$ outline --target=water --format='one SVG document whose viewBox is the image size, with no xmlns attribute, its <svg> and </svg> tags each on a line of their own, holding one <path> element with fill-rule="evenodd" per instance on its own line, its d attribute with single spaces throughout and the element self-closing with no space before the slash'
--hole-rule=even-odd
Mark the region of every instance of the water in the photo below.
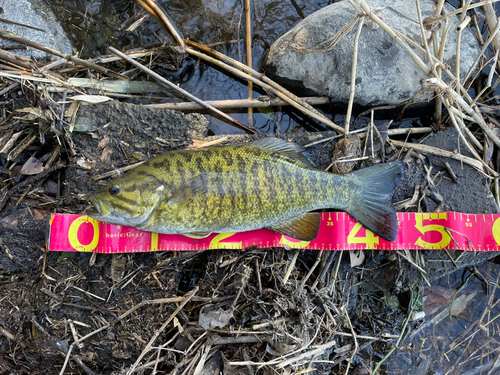
<svg viewBox="0 0 500 375">
<path fill-rule="evenodd" d="M 107 47 L 112 46 L 122 50 L 160 44 L 165 41 L 172 43 L 172 39 L 153 17 L 148 17 L 145 25 L 134 32 L 122 31 L 136 19 L 145 14 L 144 9 L 134 0 L 75 0 L 71 1 L 55 0 L 47 0 L 52 5 L 80 55 L 85 58 L 108 54 Z M 224 42 L 224 44 L 216 46 L 216 50 L 242 62 L 246 62 L 244 2 L 221 0 L 187 1 L 176 0 L 166 1 L 159 1 L 184 37 L 206 45 Z M 259 70 L 272 43 L 308 15 L 334 2 L 332 1 L 282 1 L 264 0 L 252 2 L 252 40 L 253 68 Z M 175 71 L 160 67 L 154 67 L 156 71 L 192 94 L 203 100 L 243 99 L 248 97 L 247 83 L 243 80 L 190 57 Z M 328 129 L 289 107 L 283 107 L 281 114 L 275 113 L 276 109 L 254 110 L 254 127 L 263 133 L 299 131 L 303 129 L 311 131 Z M 229 134 L 244 132 L 215 117 L 208 116 L 211 131 L 215 134 Z M 338 124 L 343 124 L 345 117 L 345 108 L 336 108 L 326 105 L 319 108 Z M 422 119 L 418 118 L 404 120 L 405 126 L 428 126 L 432 118 Z M 245 124 L 249 123 L 246 109 L 230 111 L 232 117 Z M 254 98 L 267 94 L 254 85 Z M 366 119 L 362 119 L 356 128 L 366 127 Z M 400 123 L 395 123 L 391 127 L 397 127 Z"/>
</svg>

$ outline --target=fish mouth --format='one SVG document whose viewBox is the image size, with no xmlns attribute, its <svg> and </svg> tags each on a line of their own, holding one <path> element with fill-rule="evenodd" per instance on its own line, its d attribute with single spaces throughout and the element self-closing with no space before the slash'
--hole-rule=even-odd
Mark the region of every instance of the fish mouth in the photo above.
<svg viewBox="0 0 500 375">
<path fill-rule="evenodd" d="M 94 207 L 93 209 L 87 209 L 86 212 L 87 215 L 94 218 L 98 218 L 107 216 L 111 211 L 111 208 L 106 204 L 101 203 L 96 197 L 91 197 L 90 200 Z"/>
</svg>

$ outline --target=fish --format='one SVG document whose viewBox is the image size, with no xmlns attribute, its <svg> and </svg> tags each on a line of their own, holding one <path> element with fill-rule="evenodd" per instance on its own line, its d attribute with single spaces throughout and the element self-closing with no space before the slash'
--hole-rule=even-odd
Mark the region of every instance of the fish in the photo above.
<svg viewBox="0 0 500 375">
<path fill-rule="evenodd" d="M 169 151 L 152 158 L 92 194 L 90 199 L 95 208 L 86 212 L 90 217 L 107 223 L 130 226 L 146 231 L 169 234 L 180 234 L 194 238 L 203 238 L 214 232 L 218 233 L 241 232 L 264 228 L 270 229 L 298 240 L 311 241 L 317 237 L 321 219 L 318 212 L 311 212 L 320 209 L 333 209 L 345 211 L 365 227 L 385 240 L 394 241 L 398 230 L 397 216 L 391 202 L 393 193 L 403 173 L 404 163 L 400 162 L 384 163 L 358 170 L 345 175 L 335 174 L 316 169 L 302 146 L 274 137 L 267 137 L 242 145 L 225 145 L 196 150 L 181 150 Z"/>
</svg>

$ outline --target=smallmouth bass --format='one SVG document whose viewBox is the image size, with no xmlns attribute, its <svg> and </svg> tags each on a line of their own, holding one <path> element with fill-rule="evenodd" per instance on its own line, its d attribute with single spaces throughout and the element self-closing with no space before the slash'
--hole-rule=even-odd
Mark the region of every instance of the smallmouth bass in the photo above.
<svg viewBox="0 0 500 375">
<path fill-rule="evenodd" d="M 369 230 L 389 241 L 395 240 L 398 228 L 397 216 L 391 202 L 393 193 L 403 173 L 403 162 L 381 164 L 356 171 L 346 175 L 338 175 L 315 169 L 298 145 L 272 137 L 261 139 L 245 145 L 218 146 L 199 150 L 184 150 L 167 152 L 151 159 L 110 183 L 90 197 L 96 209 L 86 212 L 89 216 L 104 222 L 135 227 L 142 230 L 170 234 L 181 234 L 195 238 L 203 238 L 214 232 L 238 232 L 267 228 L 299 240 L 310 241 L 317 237 L 321 215 L 309 211 L 326 208 L 332 208 L 346 211 Z"/>
</svg>

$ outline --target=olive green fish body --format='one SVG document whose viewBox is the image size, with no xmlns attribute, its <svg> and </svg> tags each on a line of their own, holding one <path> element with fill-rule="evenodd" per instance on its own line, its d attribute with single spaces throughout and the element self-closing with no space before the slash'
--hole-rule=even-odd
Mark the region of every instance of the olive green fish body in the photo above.
<svg viewBox="0 0 500 375">
<path fill-rule="evenodd" d="M 168 152 L 151 159 L 97 192 L 91 199 L 98 210 L 88 214 L 102 221 L 132 226 L 149 231 L 174 234 L 207 234 L 211 232 L 238 232 L 261 228 L 270 228 L 299 239 L 311 239 L 316 236 L 319 222 L 310 211 L 322 208 L 335 208 L 355 213 L 367 182 L 355 173 L 343 176 L 333 174 L 314 169 L 298 146 L 273 138 L 266 138 L 247 145 L 239 145 L 215 147 L 194 151 L 185 150 Z M 385 207 L 395 185 L 393 181 L 383 199 Z M 399 167 L 392 170 L 391 175 L 398 175 Z M 387 211 L 395 215 L 391 206 Z"/>
</svg>

